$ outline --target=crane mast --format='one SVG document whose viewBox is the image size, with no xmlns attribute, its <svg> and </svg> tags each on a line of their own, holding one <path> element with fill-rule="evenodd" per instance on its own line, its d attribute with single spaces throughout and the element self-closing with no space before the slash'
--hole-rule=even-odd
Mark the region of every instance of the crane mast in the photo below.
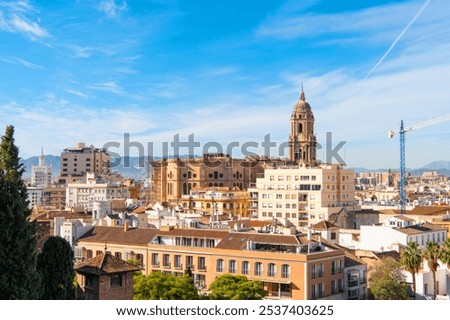
<svg viewBox="0 0 450 320">
<path fill-rule="evenodd" d="M 405 128 L 402 119 L 399 131 L 397 132 L 393 131 L 389 131 L 388 134 L 389 138 L 393 138 L 397 133 L 399 134 L 400 142 L 400 181 L 399 186 L 400 196 L 401 214 L 405 214 L 406 210 L 406 194 L 405 190 L 406 180 L 405 150 L 405 134 L 406 132 L 425 127 L 446 121 L 450 120 L 450 115 L 446 115 L 444 116 L 438 117 L 434 119 Z"/>
</svg>

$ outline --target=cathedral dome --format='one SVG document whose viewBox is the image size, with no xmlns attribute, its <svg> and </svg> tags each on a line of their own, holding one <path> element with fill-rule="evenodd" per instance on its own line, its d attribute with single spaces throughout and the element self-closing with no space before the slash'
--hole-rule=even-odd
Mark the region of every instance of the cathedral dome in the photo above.
<svg viewBox="0 0 450 320">
<path fill-rule="evenodd" d="M 301 95 L 299 99 L 294 107 L 293 114 L 297 114 L 307 112 L 311 112 L 311 107 L 307 101 L 306 103 L 304 91 L 302 89 Z"/>
</svg>

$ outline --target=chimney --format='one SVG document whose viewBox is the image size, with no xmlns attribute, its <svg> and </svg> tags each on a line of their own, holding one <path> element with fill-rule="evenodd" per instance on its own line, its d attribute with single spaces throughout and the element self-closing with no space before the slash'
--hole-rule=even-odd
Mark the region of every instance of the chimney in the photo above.
<svg viewBox="0 0 450 320">
<path fill-rule="evenodd" d="M 124 232 L 127 232 L 129 228 L 129 224 L 128 221 L 125 221 L 123 225 L 123 228 Z"/>
</svg>

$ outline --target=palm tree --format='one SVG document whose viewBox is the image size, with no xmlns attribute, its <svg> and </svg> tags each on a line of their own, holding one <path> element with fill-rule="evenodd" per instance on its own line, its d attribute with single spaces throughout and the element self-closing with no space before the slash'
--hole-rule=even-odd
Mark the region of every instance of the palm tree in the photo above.
<svg viewBox="0 0 450 320">
<path fill-rule="evenodd" d="M 441 245 L 440 252 L 440 259 L 443 263 L 447 264 L 447 267 L 450 268 L 450 239 L 448 239 Z"/>
<path fill-rule="evenodd" d="M 414 299 L 416 299 L 416 273 L 418 273 L 420 268 L 422 259 L 420 250 L 418 247 L 416 242 L 409 242 L 404 251 L 401 255 L 401 259 L 400 261 L 402 265 L 407 271 L 411 273 L 412 277 L 413 285 Z"/>
<path fill-rule="evenodd" d="M 423 256 L 424 258 L 427 262 L 431 272 L 432 272 L 433 285 L 434 289 L 434 298 L 435 300 L 437 295 L 436 278 L 436 273 L 438 266 L 439 266 L 438 261 L 440 254 L 440 249 L 438 244 L 434 242 L 427 242 L 426 247 L 423 252 Z"/>
</svg>

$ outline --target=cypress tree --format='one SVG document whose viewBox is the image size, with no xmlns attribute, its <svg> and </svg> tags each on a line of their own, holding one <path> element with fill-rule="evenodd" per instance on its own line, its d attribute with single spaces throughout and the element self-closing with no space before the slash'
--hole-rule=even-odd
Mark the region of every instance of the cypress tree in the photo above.
<svg viewBox="0 0 450 320">
<path fill-rule="evenodd" d="M 36 268 L 37 258 L 35 250 L 36 244 L 36 223 L 28 221 L 31 211 L 28 207 L 27 192 L 22 176 L 24 169 L 19 157 L 19 149 L 14 143 L 14 126 L 7 126 L 4 134 L 1 139 L 0 148 L 0 299 L 39 299 L 39 275 Z"/>
<path fill-rule="evenodd" d="M 41 253 L 39 253 L 37 267 L 42 277 L 42 299 L 51 300 L 71 300 L 76 298 L 76 291 L 74 285 L 73 285 L 75 273 L 73 265 L 74 254 L 69 243 L 64 239 L 60 237 L 56 237 L 52 236 L 45 242 Z"/>
</svg>

